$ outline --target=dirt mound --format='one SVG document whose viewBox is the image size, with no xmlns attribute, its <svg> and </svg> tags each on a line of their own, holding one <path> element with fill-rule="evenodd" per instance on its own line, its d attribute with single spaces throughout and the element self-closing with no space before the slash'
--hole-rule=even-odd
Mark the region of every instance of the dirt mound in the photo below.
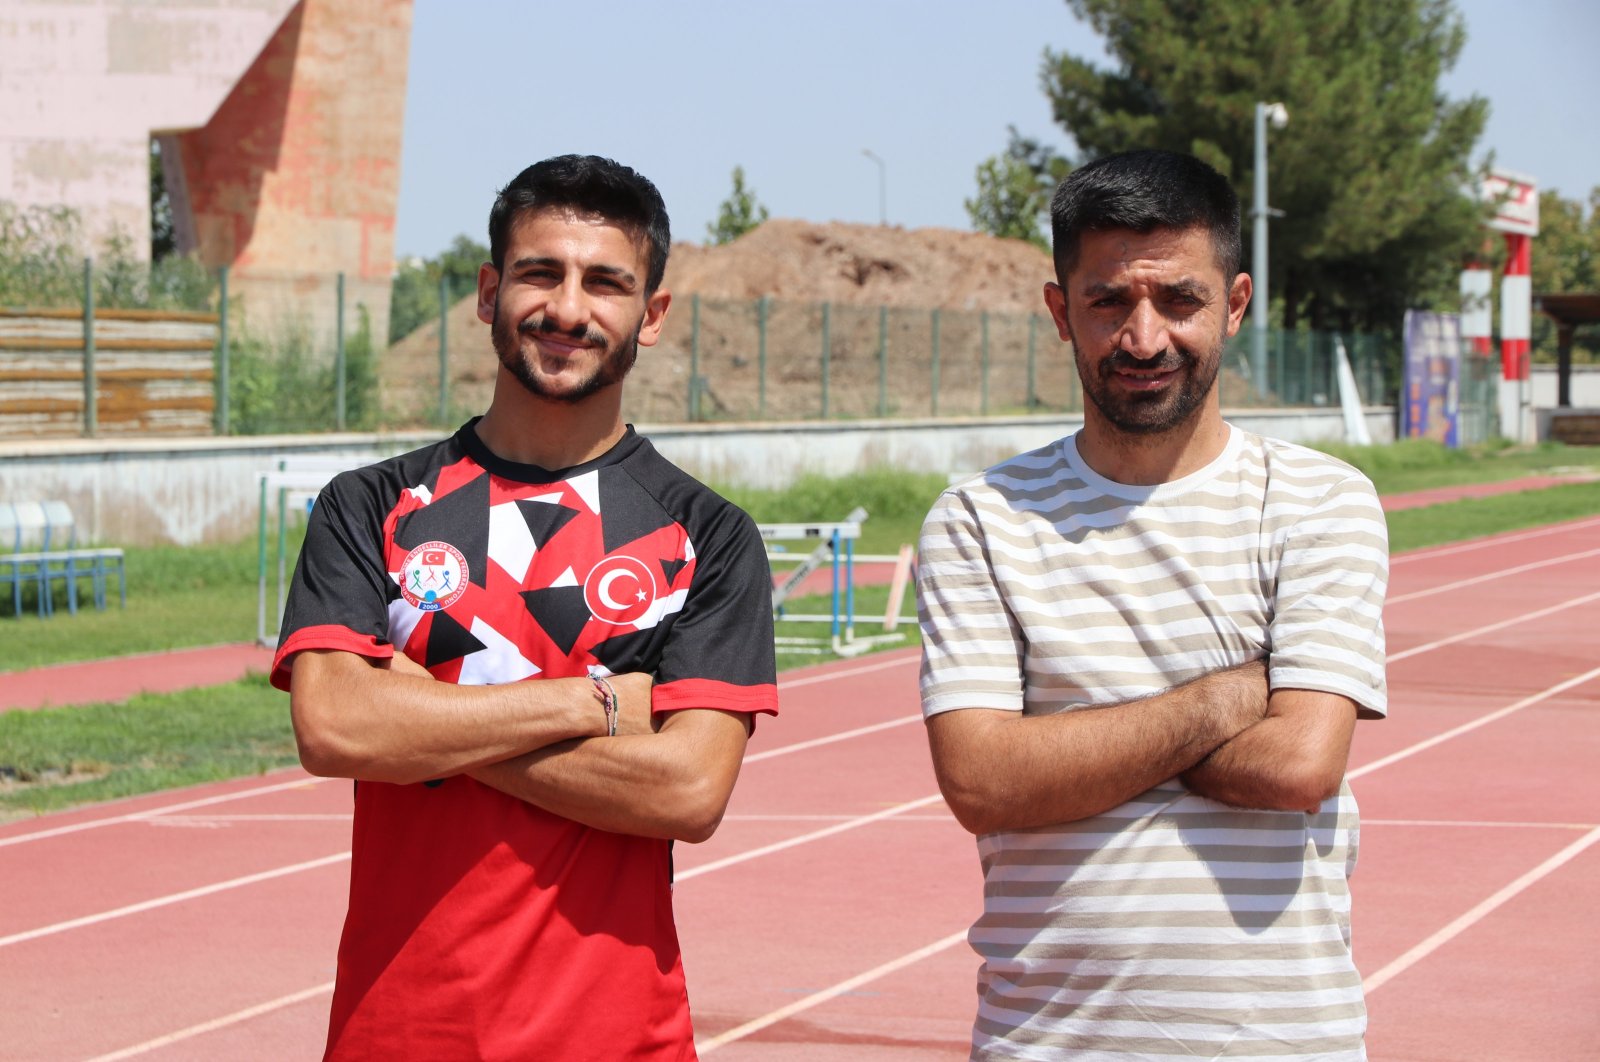
<svg viewBox="0 0 1600 1062">
<path fill-rule="evenodd" d="M 973 412 L 1031 406 L 1030 395 L 1066 389 L 1053 330 L 1043 315 L 1041 287 L 1054 274 L 1048 254 L 1024 242 L 944 229 L 918 229 L 777 219 L 724 246 L 673 245 L 664 284 L 675 300 L 661 343 L 642 353 L 627 388 L 627 416 L 637 421 L 686 420 L 693 400 L 702 418 L 737 419 Z M 431 322 L 391 347 L 385 359 L 383 407 L 398 416 L 437 421 L 439 364 L 438 322 Z M 475 316 L 475 295 L 452 306 L 447 325 L 451 420 L 486 407 L 496 373 L 487 329 Z M 1036 344 L 1042 359 L 1036 380 L 1031 352 Z"/>
</svg>

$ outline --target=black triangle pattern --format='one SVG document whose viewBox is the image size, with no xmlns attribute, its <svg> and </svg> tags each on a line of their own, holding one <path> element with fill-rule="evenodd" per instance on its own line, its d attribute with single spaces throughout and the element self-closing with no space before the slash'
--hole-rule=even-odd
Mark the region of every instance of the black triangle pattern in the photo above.
<svg viewBox="0 0 1600 1062">
<path fill-rule="evenodd" d="M 570 653 L 591 617 L 581 585 L 545 588 L 521 592 L 526 608 L 551 641 L 565 656 Z"/>
<path fill-rule="evenodd" d="M 563 504 L 528 500 L 520 500 L 515 503 L 520 511 L 533 539 L 536 549 L 541 550 L 570 522 L 579 515 L 578 511 Z"/>
<path fill-rule="evenodd" d="M 659 563 L 665 577 L 664 587 L 670 587 L 678 574 L 690 562 L 686 559 L 662 558 Z"/>
<path fill-rule="evenodd" d="M 608 467 L 598 470 L 598 496 L 602 518 L 605 554 L 609 555 L 622 547 L 675 523 L 659 504 L 640 504 L 638 488 L 622 469 Z"/>
<path fill-rule="evenodd" d="M 431 668 L 448 661 L 457 659 L 484 649 L 485 645 L 460 624 L 451 618 L 445 610 L 433 613 L 427 638 L 425 666 Z"/>
</svg>

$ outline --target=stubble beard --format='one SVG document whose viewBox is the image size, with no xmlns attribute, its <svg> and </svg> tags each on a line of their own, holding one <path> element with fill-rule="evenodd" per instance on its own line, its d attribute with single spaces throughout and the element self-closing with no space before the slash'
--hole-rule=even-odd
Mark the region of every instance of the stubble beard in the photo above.
<svg viewBox="0 0 1600 1062">
<path fill-rule="evenodd" d="M 1199 414 L 1202 406 L 1216 384 L 1224 341 L 1220 338 L 1211 350 L 1200 357 L 1181 349 L 1167 349 L 1153 359 L 1139 359 L 1120 349 L 1096 365 L 1088 363 L 1082 348 L 1073 337 L 1075 362 L 1085 396 L 1105 420 L 1114 428 L 1127 434 L 1145 437 L 1162 435 L 1186 424 Z M 1110 381 L 1118 369 L 1135 369 L 1145 371 L 1180 371 L 1175 385 L 1150 393 L 1114 394 Z"/>
<path fill-rule="evenodd" d="M 530 319 L 515 325 L 502 313 L 497 298 L 491 332 L 492 343 L 502 366 L 532 395 L 549 400 L 572 404 L 581 402 L 607 387 L 620 383 L 631 370 L 637 358 L 638 341 L 643 322 L 642 318 L 629 337 L 614 348 L 608 345 L 603 334 L 581 327 L 573 330 L 556 329 L 541 321 Z M 551 336 L 601 349 L 596 365 L 586 377 L 570 385 L 552 387 L 552 382 L 538 374 L 534 362 L 538 354 L 524 351 L 524 337 L 531 338 L 539 335 Z"/>
</svg>

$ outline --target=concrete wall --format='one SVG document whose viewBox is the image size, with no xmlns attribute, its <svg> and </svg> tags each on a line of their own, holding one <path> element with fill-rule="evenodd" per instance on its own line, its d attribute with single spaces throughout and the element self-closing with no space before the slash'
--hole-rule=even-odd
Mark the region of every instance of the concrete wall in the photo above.
<svg viewBox="0 0 1600 1062">
<path fill-rule="evenodd" d="M 258 522 L 258 472 L 267 470 L 277 455 L 335 455 L 374 461 L 433 441 L 438 435 L 367 435 L 352 434 L 154 441 L 66 440 L 0 444 L 0 500 L 60 498 L 70 502 L 83 532 L 102 544 L 135 545 L 233 540 L 253 534 Z M 710 482 L 773 488 L 785 486 L 807 472 L 841 474 L 877 466 L 943 474 L 973 472 L 1014 453 L 1040 446 L 1078 428 L 1081 418 L 1052 416 L 928 421 L 864 421 L 851 423 L 640 427 L 669 459 Z M 1231 412 L 1228 419 L 1249 430 L 1299 442 L 1342 437 L 1342 420 L 1336 408 Z M 1369 428 L 1376 442 L 1393 441 L 1394 411 L 1386 406 L 1366 410 Z"/>
<path fill-rule="evenodd" d="M 152 136 L 160 140 L 181 250 L 196 252 L 209 267 L 232 266 L 233 288 L 262 329 L 290 309 L 319 338 L 333 331 L 335 274 L 346 273 L 350 328 L 356 302 L 367 304 L 376 336 L 386 336 L 411 12 L 409 0 L 6 0 L 0 13 L 0 198 L 24 206 L 70 205 L 84 219 L 85 255 L 99 252 L 106 237 L 120 231 L 140 261 L 150 253 L 149 155 Z"/>
<path fill-rule="evenodd" d="M 1576 408 L 1600 409 L 1600 365 L 1574 365 L 1571 370 L 1571 405 Z M 1532 405 L 1538 409 L 1550 409 L 1556 407 L 1558 392 L 1558 377 L 1555 365 L 1535 364 L 1531 369 Z"/>
</svg>

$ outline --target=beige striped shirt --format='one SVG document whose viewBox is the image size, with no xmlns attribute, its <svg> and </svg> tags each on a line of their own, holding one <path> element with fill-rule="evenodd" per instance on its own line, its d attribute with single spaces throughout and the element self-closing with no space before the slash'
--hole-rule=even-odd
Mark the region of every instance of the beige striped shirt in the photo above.
<svg viewBox="0 0 1600 1062">
<path fill-rule="evenodd" d="M 1139 488 L 1105 480 L 1082 463 L 1072 436 L 1004 463 L 942 494 L 923 528 L 917 581 L 924 646 L 922 694 L 925 715 L 970 707 L 1051 713 L 1141 698 L 1265 654 L 1272 687 L 1326 691 L 1352 698 L 1367 718 L 1387 712 L 1381 610 L 1387 578 L 1387 543 L 1382 513 L 1370 483 L 1354 469 L 1319 452 L 1231 429 L 1225 451 L 1204 469 L 1171 483 Z M 977 843 L 985 877 L 985 911 L 968 938 L 983 960 L 974 1059 L 1144 1058 L 1362 1059 L 1366 1009 L 1350 952 L 1348 876 L 1357 858 L 1357 810 L 1347 785 L 1314 814 L 1235 809 L 1190 793 L 1175 779 L 1099 816 L 1065 825 L 985 835 Z"/>
</svg>

